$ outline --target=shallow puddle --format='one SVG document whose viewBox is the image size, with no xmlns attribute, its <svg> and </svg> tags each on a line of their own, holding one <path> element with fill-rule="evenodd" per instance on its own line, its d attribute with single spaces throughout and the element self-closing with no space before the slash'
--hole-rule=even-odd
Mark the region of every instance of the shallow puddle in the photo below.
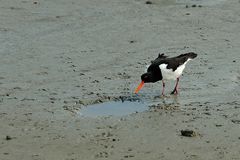
<svg viewBox="0 0 240 160">
<path fill-rule="evenodd" d="M 110 102 L 107 102 L 98 104 L 90 105 L 86 107 L 81 108 L 80 112 L 78 113 L 82 116 L 90 117 L 107 116 L 122 116 L 127 115 L 138 112 L 142 112 L 149 109 L 147 108 L 149 108 L 147 104 L 143 102 L 139 101 L 114 101 Z"/>
</svg>

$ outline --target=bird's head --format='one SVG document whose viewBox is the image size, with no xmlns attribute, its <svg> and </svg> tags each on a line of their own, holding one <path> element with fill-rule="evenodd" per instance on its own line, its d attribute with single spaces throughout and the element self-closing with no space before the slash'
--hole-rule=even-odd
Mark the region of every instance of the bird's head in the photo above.
<svg viewBox="0 0 240 160">
<path fill-rule="evenodd" d="M 140 84 L 138 86 L 135 91 L 135 93 L 138 93 L 140 89 L 144 86 L 144 83 L 149 83 L 156 82 L 152 73 L 150 72 L 148 72 L 141 75 L 141 80 L 142 80 Z"/>
<path fill-rule="evenodd" d="M 154 82 L 153 75 L 151 72 L 148 72 L 141 75 L 141 80 L 145 82 L 143 83 L 147 83 Z"/>
</svg>

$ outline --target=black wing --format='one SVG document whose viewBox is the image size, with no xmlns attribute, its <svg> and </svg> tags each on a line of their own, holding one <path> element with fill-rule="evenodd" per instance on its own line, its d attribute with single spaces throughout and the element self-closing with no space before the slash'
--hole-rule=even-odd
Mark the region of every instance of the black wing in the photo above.
<svg viewBox="0 0 240 160">
<path fill-rule="evenodd" d="M 193 52 L 189 52 L 189 53 L 182 54 L 178 56 L 170 58 L 168 58 L 163 54 L 159 54 L 159 55 L 153 62 L 152 60 L 152 65 L 157 65 L 159 68 L 159 65 L 163 64 L 167 64 L 167 69 L 172 69 L 174 71 L 181 65 L 185 63 L 189 58 L 193 59 L 198 56 L 197 55 L 197 54 Z"/>
<path fill-rule="evenodd" d="M 151 63 L 155 63 L 157 61 L 167 58 L 169 56 L 164 55 L 164 53 L 161 54 L 160 52 L 158 56 L 155 60 L 151 61 Z"/>
<path fill-rule="evenodd" d="M 163 59 L 157 59 L 151 64 L 155 66 L 156 64 L 158 67 L 162 64 L 167 64 L 167 69 L 172 69 L 174 71 L 181 65 L 185 63 L 188 59 L 188 57 L 182 56 L 180 57 L 167 58 Z"/>
</svg>

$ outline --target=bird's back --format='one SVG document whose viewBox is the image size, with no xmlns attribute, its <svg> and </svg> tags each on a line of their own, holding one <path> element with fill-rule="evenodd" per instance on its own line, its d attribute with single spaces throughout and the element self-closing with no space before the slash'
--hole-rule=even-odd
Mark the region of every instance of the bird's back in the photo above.
<svg viewBox="0 0 240 160">
<path fill-rule="evenodd" d="M 158 75 L 160 80 L 165 79 L 175 79 L 180 76 L 185 68 L 186 63 L 190 60 L 195 58 L 198 55 L 190 51 L 190 53 L 181 54 L 181 55 L 175 57 L 169 58 L 168 58 L 165 56 L 156 58 L 149 67 L 148 66 L 147 72 L 151 72 L 156 74 L 154 75 Z"/>
<path fill-rule="evenodd" d="M 174 71 L 180 66 L 184 64 L 186 62 L 191 59 L 193 59 L 198 55 L 192 52 L 190 52 L 188 53 L 182 54 L 178 56 L 170 58 L 158 58 L 153 61 L 152 65 L 155 66 L 160 66 L 162 64 L 166 64 L 167 69 L 172 69 Z"/>
</svg>

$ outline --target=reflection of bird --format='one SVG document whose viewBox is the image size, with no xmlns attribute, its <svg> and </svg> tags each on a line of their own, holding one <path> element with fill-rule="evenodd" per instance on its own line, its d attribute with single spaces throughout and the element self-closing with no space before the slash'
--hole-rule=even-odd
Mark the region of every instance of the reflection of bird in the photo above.
<svg viewBox="0 0 240 160">
<path fill-rule="evenodd" d="M 174 90 L 170 93 L 173 94 L 178 94 L 178 86 L 179 78 L 181 75 L 184 69 L 187 62 L 197 57 L 197 54 L 193 53 L 194 52 L 190 52 L 188 53 L 182 54 L 178 56 L 170 58 L 169 58 L 163 54 L 159 54 L 159 55 L 156 59 L 152 61 L 151 65 L 148 66 L 146 73 L 145 73 L 141 75 L 141 79 L 142 81 L 137 88 L 136 87 L 135 93 L 138 93 L 141 88 L 143 87 L 144 83 L 154 83 L 161 80 L 163 85 L 162 95 L 164 95 L 164 92 L 165 84 L 164 80 L 171 80 L 169 79 L 177 80 L 176 83 Z"/>
</svg>

